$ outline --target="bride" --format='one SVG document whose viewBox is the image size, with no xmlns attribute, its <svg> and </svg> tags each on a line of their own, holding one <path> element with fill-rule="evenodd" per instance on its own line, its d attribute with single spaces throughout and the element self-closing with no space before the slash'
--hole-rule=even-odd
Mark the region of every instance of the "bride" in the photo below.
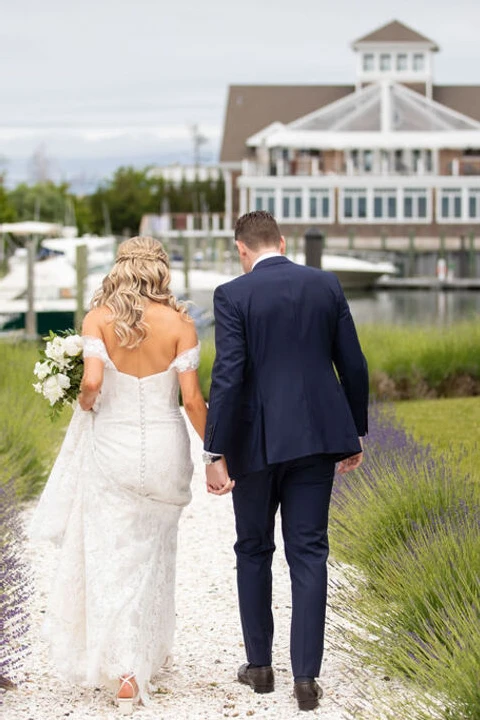
<svg viewBox="0 0 480 720">
<path fill-rule="evenodd" d="M 160 242 L 148 237 L 135 237 L 120 244 L 115 265 L 95 295 L 83 325 L 84 373 L 77 406 L 61 449 L 34 516 L 30 530 L 32 538 L 50 538 L 61 545 L 59 564 L 53 584 L 44 628 L 57 669 L 67 680 L 95 686 L 114 684 L 120 709 L 128 715 L 137 701 L 146 701 L 150 679 L 170 660 L 175 624 L 174 594 L 177 528 L 182 509 L 191 499 L 190 484 L 193 470 L 188 433 L 178 402 L 179 385 L 184 407 L 195 430 L 203 440 L 207 409 L 201 393 L 197 372 L 200 350 L 194 324 L 169 289 L 170 276 L 168 258 Z M 225 494 L 234 485 L 213 480 L 207 489 L 214 494 Z"/>
</svg>

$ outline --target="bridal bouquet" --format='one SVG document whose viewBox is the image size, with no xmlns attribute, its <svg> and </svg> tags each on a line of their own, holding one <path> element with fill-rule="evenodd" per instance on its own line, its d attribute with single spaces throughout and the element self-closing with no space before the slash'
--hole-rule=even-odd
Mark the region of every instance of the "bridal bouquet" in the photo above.
<svg viewBox="0 0 480 720">
<path fill-rule="evenodd" d="M 50 403 L 52 419 L 57 416 L 64 406 L 68 404 L 73 405 L 79 393 L 83 370 L 83 358 L 82 354 L 83 346 L 82 338 L 71 329 L 57 335 L 51 331 L 48 337 L 43 339 L 47 341 L 45 348 L 40 351 L 40 360 L 35 365 L 33 372 L 38 380 L 33 386 L 34 390 L 45 397 Z"/>
</svg>

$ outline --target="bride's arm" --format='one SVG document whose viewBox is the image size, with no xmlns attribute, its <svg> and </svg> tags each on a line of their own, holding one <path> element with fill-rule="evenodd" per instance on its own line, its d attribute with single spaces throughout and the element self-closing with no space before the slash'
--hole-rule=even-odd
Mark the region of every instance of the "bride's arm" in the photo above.
<svg viewBox="0 0 480 720">
<path fill-rule="evenodd" d="M 204 440 L 207 414 L 207 408 L 201 390 L 197 370 L 190 371 L 179 373 L 179 380 L 184 408 L 194 428 L 202 440 Z"/>
<path fill-rule="evenodd" d="M 104 361 L 98 357 L 84 357 L 84 370 L 78 397 L 78 401 L 81 408 L 86 411 L 92 409 L 96 399 L 102 387 L 104 371 Z M 85 336 L 102 338 L 95 311 L 92 311 L 85 316 L 81 333 Z"/>
<path fill-rule="evenodd" d="M 180 371 L 178 375 L 183 404 L 186 412 L 194 428 L 202 440 L 204 440 L 206 423 L 207 409 L 202 393 L 196 368 L 198 367 L 198 355 L 197 361 L 192 368 L 185 371 Z M 177 356 L 187 353 L 198 345 L 198 340 L 195 326 L 191 318 L 185 317 L 182 323 L 182 332 L 177 344 Z"/>
</svg>

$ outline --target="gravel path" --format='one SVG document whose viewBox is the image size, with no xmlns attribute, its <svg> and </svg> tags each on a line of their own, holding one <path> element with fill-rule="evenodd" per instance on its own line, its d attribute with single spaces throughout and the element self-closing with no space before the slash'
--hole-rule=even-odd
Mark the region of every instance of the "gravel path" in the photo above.
<svg viewBox="0 0 480 720">
<path fill-rule="evenodd" d="M 245 660 L 236 600 L 233 516 L 230 497 L 219 498 L 208 495 L 204 488 L 200 443 L 195 438 L 193 448 L 196 471 L 193 481 L 193 502 L 185 510 L 180 524 L 177 581 L 177 627 L 174 668 L 164 674 L 150 706 L 136 710 L 134 714 L 139 720 L 212 720 L 218 718 L 255 718 L 283 720 L 300 717 L 320 717 L 324 720 L 380 720 L 384 715 L 380 708 L 385 705 L 394 710 L 403 694 L 401 687 L 374 674 L 349 655 L 342 636 L 342 623 L 330 609 L 325 656 L 321 680 L 325 695 L 318 710 L 309 714 L 299 712 L 293 698 L 289 659 L 289 621 L 290 601 L 288 569 L 282 554 L 280 536 L 274 564 L 274 602 L 276 626 L 274 665 L 276 676 L 276 692 L 264 696 L 258 695 L 235 681 L 237 667 Z M 40 631 L 50 580 L 56 561 L 55 551 L 48 545 L 27 547 L 28 558 L 36 568 L 36 592 L 31 601 L 31 654 L 27 659 L 24 678 L 17 689 L 3 695 L 2 720 L 111 719 L 120 717 L 106 690 L 72 687 L 55 679 Z M 330 569 L 332 584 L 330 599 L 334 600 L 336 585 L 342 582 L 342 567 L 335 564 Z M 26 522 L 32 511 L 32 507 L 25 509 Z"/>
</svg>

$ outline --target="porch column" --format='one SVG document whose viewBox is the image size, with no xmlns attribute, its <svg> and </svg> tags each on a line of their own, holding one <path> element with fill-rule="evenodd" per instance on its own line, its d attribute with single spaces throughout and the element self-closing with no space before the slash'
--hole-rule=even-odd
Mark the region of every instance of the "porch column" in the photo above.
<svg viewBox="0 0 480 720">
<path fill-rule="evenodd" d="M 239 207 L 240 211 L 240 215 L 242 215 L 248 212 L 249 211 L 248 204 L 248 191 L 246 187 L 241 187 L 240 190 Z"/>
<path fill-rule="evenodd" d="M 231 171 L 224 171 L 225 193 L 225 229 L 230 229 L 232 226 L 233 192 L 232 179 L 232 175 Z"/>
</svg>

